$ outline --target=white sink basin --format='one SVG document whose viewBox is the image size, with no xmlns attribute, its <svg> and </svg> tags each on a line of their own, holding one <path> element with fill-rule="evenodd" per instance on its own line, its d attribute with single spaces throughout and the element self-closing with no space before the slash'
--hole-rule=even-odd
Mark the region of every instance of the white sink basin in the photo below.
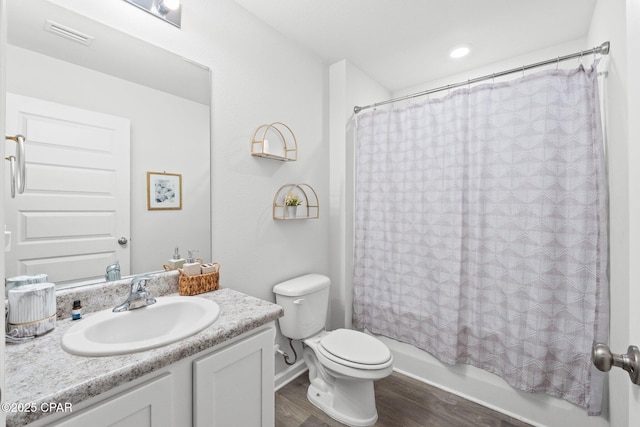
<svg viewBox="0 0 640 427">
<path fill-rule="evenodd" d="M 110 309 L 102 311 L 78 321 L 62 336 L 61 345 L 64 350 L 72 354 L 83 356 L 106 356 L 124 354 L 147 350 L 172 343 L 198 333 L 212 324 L 219 318 L 220 308 L 217 303 L 200 297 L 176 296 L 158 297 L 156 304 L 129 311 L 115 313 Z"/>
</svg>

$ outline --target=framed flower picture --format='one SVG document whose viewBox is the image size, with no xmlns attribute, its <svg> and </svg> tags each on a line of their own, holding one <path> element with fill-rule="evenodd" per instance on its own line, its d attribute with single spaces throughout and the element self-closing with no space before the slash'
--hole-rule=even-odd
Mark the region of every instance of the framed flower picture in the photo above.
<svg viewBox="0 0 640 427">
<path fill-rule="evenodd" d="M 147 172 L 147 206 L 148 210 L 178 210 L 182 209 L 182 178 L 181 174 L 175 174 L 163 172 Z"/>
</svg>

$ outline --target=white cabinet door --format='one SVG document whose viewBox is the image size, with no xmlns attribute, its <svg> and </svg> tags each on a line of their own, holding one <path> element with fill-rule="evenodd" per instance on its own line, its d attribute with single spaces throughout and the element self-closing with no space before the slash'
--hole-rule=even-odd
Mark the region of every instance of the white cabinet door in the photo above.
<svg viewBox="0 0 640 427">
<path fill-rule="evenodd" d="M 119 259 L 122 276 L 129 274 L 130 257 L 128 244 L 118 244 L 118 238 L 130 238 L 129 212 L 130 204 L 130 123 L 127 119 L 20 95 L 8 93 L 6 113 L 7 131 L 10 135 L 21 134 L 25 136 L 26 183 L 24 193 L 13 198 L 5 196 L 5 225 L 13 234 L 11 251 L 6 254 L 6 277 L 29 274 L 47 273 L 50 281 L 58 284 L 104 277 L 105 267 Z M 9 140 L 6 144 L 6 155 L 14 155 L 17 145 Z M 6 182 L 11 182 L 6 169 Z"/>
<path fill-rule="evenodd" d="M 159 377 L 98 403 L 67 418 L 58 423 L 52 425 L 56 427 L 160 427 L 172 427 L 173 414 L 172 401 L 172 382 L 170 373 L 165 373 Z"/>
<path fill-rule="evenodd" d="M 193 411 L 194 427 L 270 427 L 274 425 L 274 329 L 272 328 L 223 349 L 217 352 L 194 361 L 193 378 L 194 389 L 193 402 Z"/>
</svg>

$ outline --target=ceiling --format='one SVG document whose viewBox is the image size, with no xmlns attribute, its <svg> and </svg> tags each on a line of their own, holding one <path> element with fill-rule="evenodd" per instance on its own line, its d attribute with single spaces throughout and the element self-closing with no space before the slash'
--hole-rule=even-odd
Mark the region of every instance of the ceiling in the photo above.
<svg viewBox="0 0 640 427">
<path fill-rule="evenodd" d="M 153 88 L 204 104 L 209 105 L 209 92 L 201 89 L 209 86 L 209 69 L 182 57 L 133 37 L 47 1 L 43 0 L 15 0 L 7 3 L 8 27 L 8 40 L 9 44 L 33 51 Z M 49 22 L 74 33 L 89 36 L 91 42 L 86 45 L 46 30 Z"/>
<path fill-rule="evenodd" d="M 316 54 L 329 64 L 346 59 L 391 91 L 404 89 L 418 84 L 480 67 L 494 62 L 585 37 L 589 27 L 596 0 L 268 0 L 234 0 L 239 4 L 284 35 Z M 463 43 L 472 44 L 472 53 L 463 59 L 453 60 L 448 55 L 451 47 Z"/>
</svg>

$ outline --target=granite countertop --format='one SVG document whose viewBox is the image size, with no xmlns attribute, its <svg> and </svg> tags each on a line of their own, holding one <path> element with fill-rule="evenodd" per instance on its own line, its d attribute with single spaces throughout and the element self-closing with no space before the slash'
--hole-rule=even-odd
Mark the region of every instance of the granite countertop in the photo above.
<svg viewBox="0 0 640 427">
<path fill-rule="evenodd" d="M 65 352 L 60 345 L 61 337 L 75 322 L 68 319 L 58 321 L 55 329 L 45 335 L 24 343 L 6 345 L 6 390 L 3 403 L 33 404 L 36 409 L 42 404 L 57 403 L 70 403 L 74 405 L 92 397 L 190 356 L 275 320 L 283 315 L 283 309 L 278 305 L 226 288 L 192 297 L 203 297 L 218 303 L 221 309 L 219 320 L 203 331 L 180 341 L 151 350 L 119 356 L 95 357 L 76 356 Z M 22 426 L 48 415 L 38 410 L 34 412 L 8 412 L 6 426 L 11 427 Z M 85 317 L 92 315 L 86 312 Z"/>
</svg>

